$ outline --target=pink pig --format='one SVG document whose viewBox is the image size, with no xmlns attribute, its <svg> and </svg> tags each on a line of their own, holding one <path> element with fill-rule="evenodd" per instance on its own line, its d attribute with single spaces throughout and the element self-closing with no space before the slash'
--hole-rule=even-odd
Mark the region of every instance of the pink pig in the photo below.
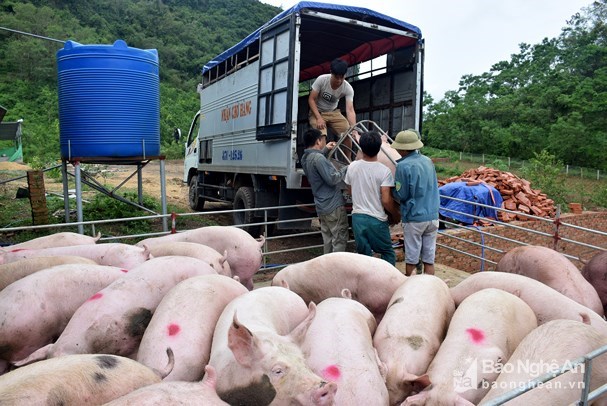
<svg viewBox="0 0 607 406">
<path fill-rule="evenodd" d="M 158 306 L 142 338 L 137 357 L 137 361 L 152 368 L 160 368 L 167 362 L 162 350 L 169 347 L 173 349 L 175 356 L 175 365 L 172 371 L 164 380 L 195 381 L 200 380 L 204 373 L 204 366 L 208 363 L 211 349 L 211 343 L 215 326 L 220 315 L 228 303 L 236 297 L 249 291 L 243 285 L 232 279 L 222 275 L 205 275 L 186 279 L 175 286 L 166 294 Z"/>
<path fill-rule="evenodd" d="M 457 306 L 468 296 L 482 289 L 489 288 L 497 288 L 511 293 L 523 299 L 535 312 L 539 325 L 551 320 L 560 319 L 569 319 L 578 321 L 587 320 L 603 334 L 607 335 L 607 322 L 600 316 L 589 308 L 583 306 L 542 283 L 525 276 L 500 272 L 481 272 L 469 276 L 451 289 L 451 293 Z"/>
<path fill-rule="evenodd" d="M 390 405 L 400 404 L 413 390 L 413 382 L 426 372 L 430 363 L 434 357 L 445 335 L 455 309 L 455 305 L 447 285 L 438 277 L 431 275 L 415 275 L 410 277 L 394 292 L 384 316 L 379 324 L 373 339 L 374 345 L 378 352 L 379 357 L 387 366 L 387 378 L 386 383 L 390 396 Z"/>
<path fill-rule="evenodd" d="M 96 244 L 102 235 L 100 233 L 95 237 L 88 236 L 72 232 L 61 232 L 50 235 L 36 238 L 20 243 L 11 245 L 7 247 L 9 250 L 26 249 L 37 249 L 70 246 L 79 245 Z"/>
<path fill-rule="evenodd" d="M 216 384 L 216 373 L 213 367 L 207 365 L 205 368 L 206 373 L 204 379 L 200 382 L 162 382 L 143 387 L 104 405 L 107 406 L 146 406 L 169 405 L 208 406 L 228 406 L 228 403 L 221 400 L 218 396 L 215 388 Z"/>
<path fill-rule="evenodd" d="M 129 393 L 141 387 L 159 382 L 170 370 L 172 366 L 169 354 L 169 362 L 162 371 L 154 371 L 133 360 L 113 355 L 101 354 L 76 354 L 45 360 L 14 370 L 0 377 L 0 399 L 4 405 L 100 405 Z"/>
<path fill-rule="evenodd" d="M 287 289 L 279 287 L 264 287 L 249 292 L 234 299 L 225 309 L 219 319 L 214 333 L 209 364 L 217 370 L 217 391 L 220 397 L 229 404 L 280 405 L 324 406 L 332 405 L 336 389 L 335 383 L 327 382 L 312 372 L 305 364 L 304 356 L 298 344 L 302 342 L 308 328 L 315 315 L 315 306 L 313 302 L 308 309 L 300 297 Z"/>
<path fill-rule="evenodd" d="M 104 353 L 128 356 L 136 350 L 155 309 L 167 292 L 178 283 L 190 277 L 217 273 L 206 263 L 191 257 L 167 256 L 152 259 L 132 270 L 127 274 L 93 295 L 77 309 L 73 316 L 56 342 L 41 348 L 25 359 L 14 364 L 18 366 L 25 365 L 37 360 L 71 354 L 94 353 Z"/>
<path fill-rule="evenodd" d="M 337 252 L 319 256 L 310 260 L 290 265 L 284 268 L 275 275 L 272 282 L 273 286 L 285 286 L 302 297 L 306 303 L 312 302 L 319 303 L 328 297 L 341 297 L 342 289 L 347 288 L 351 293 L 353 298 L 367 307 L 379 321 L 382 317 L 394 292 L 407 278 L 395 267 L 381 259 L 359 254 L 346 252 Z"/>
<path fill-rule="evenodd" d="M 150 254 L 154 257 L 173 255 L 193 257 L 207 262 L 219 274 L 231 277 L 232 273 L 227 258 L 227 251 L 224 251 L 222 255 L 219 252 L 212 248 L 202 244 L 187 242 L 168 242 L 163 244 L 153 245 L 149 248 Z"/>
<path fill-rule="evenodd" d="M 314 372 L 328 381 L 334 381 L 339 389 L 335 396 L 335 405 L 388 405 L 388 393 L 385 383 L 385 365 L 380 361 L 372 344 L 372 336 L 376 328 L 376 321 L 370 311 L 361 304 L 349 298 L 349 291 L 345 298 L 328 298 L 318 304 L 315 316 L 307 332 L 302 346 L 307 364 Z"/>
<path fill-rule="evenodd" d="M 149 238 L 139 242 L 137 245 L 141 247 L 145 246 L 150 247 L 168 242 L 182 241 L 202 244 L 210 247 L 221 253 L 227 252 L 227 259 L 233 276 L 238 276 L 241 283 L 251 291 L 253 288 L 253 275 L 259 271 L 262 261 L 262 250 L 265 240 L 263 236 L 258 240 L 254 239 L 245 231 L 239 228 L 231 226 L 207 226 L 175 234 L 166 235 L 161 237 Z"/>
<path fill-rule="evenodd" d="M 22 259 L 35 257 L 48 256 L 62 256 L 67 255 L 78 256 L 88 258 L 101 265 L 105 265 L 121 267 L 129 270 L 149 259 L 149 251 L 143 248 L 121 243 L 106 243 L 102 244 L 98 244 L 78 245 L 66 247 L 58 247 L 38 249 L 28 249 L 4 251 L 0 251 L 0 264 L 12 262 Z"/>
<path fill-rule="evenodd" d="M 527 276 L 541 282 L 594 311 L 599 315 L 603 315 L 603 307 L 600 299 L 595 289 L 582 275 L 572 262 L 559 252 L 543 246 L 521 246 L 510 250 L 500 259 L 496 266 L 496 271 L 512 273 Z"/>
<path fill-rule="evenodd" d="M 514 295 L 498 289 L 484 289 L 470 296 L 461 303 L 454 313 L 446 337 L 429 367 L 426 375 L 421 376 L 417 381 L 422 387 L 432 385 L 418 394 L 406 398 L 402 405 L 406 406 L 437 405 L 476 405 L 488 391 L 489 385 L 497 379 L 498 373 L 493 368 L 484 368 L 488 364 L 495 365 L 506 362 L 521 340 L 537 326 L 536 318 L 530 307 L 523 301 Z"/>
<path fill-rule="evenodd" d="M 578 321 L 561 319 L 548 322 L 537 328 L 527 335 L 518 346 L 506 364 L 500 366 L 501 373 L 491 389 L 482 400 L 481 404 L 497 397 L 515 388 L 523 387 L 530 380 L 568 364 L 595 350 L 607 345 L 607 337 L 601 334 L 590 326 Z M 523 406 L 530 405 L 537 406 L 568 405 L 575 404 L 580 398 L 584 383 L 584 367 L 582 363 L 571 371 L 507 402 L 508 406 Z M 607 381 L 607 355 L 602 355 L 592 360 L 591 378 L 589 391 L 593 391 Z M 592 404 L 603 404 L 607 399 L 605 394 Z"/>
<path fill-rule="evenodd" d="M 78 307 L 93 294 L 125 275 L 125 271 L 119 268 L 98 265 L 82 264 L 60 265 L 36 272 L 13 283 L 0 292 L 0 359 L 4 361 L 4 367 L 0 366 L 0 372 L 7 367 L 6 362 L 16 361 L 28 356 L 37 349 L 52 342 L 63 330 Z"/>
<path fill-rule="evenodd" d="M 87 258 L 75 256 L 56 256 L 52 257 L 36 257 L 24 259 L 9 263 L 0 265 L 0 291 L 12 283 L 22 278 L 38 271 L 59 265 L 70 264 L 92 264 L 97 265 L 96 262 Z"/>
</svg>

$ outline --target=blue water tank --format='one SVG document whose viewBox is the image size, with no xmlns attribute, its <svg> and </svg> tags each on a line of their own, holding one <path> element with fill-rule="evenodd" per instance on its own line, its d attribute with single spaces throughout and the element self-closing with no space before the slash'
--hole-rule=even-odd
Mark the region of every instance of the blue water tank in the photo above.
<svg viewBox="0 0 607 406">
<path fill-rule="evenodd" d="M 155 49 L 145 50 L 130 47 L 122 40 L 118 40 L 112 45 L 84 45 L 71 41 L 65 42 L 64 47 L 57 52 L 60 138 L 61 155 L 62 159 L 83 158 L 118 158 L 158 156 L 160 152 L 160 116 L 159 65 L 158 54 Z"/>
</svg>

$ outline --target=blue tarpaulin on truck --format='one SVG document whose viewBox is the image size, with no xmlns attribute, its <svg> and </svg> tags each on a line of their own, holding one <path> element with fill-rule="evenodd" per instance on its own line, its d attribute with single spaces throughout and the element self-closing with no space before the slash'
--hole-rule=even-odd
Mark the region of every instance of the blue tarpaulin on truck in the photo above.
<svg viewBox="0 0 607 406">
<path fill-rule="evenodd" d="M 477 185 L 467 185 L 467 182 L 454 182 L 443 185 L 439 188 L 440 200 L 440 205 L 439 214 L 444 217 L 458 221 L 464 224 L 471 225 L 479 220 L 466 214 L 490 218 L 497 219 L 497 211 L 492 208 L 478 206 L 446 198 L 441 196 L 452 197 L 474 203 L 478 203 L 499 208 L 502 206 L 503 199 L 499 192 L 492 186 L 484 182 Z M 449 210 L 460 212 L 465 214 L 455 213 Z"/>
<path fill-rule="evenodd" d="M 314 2 L 303 1 L 280 13 L 241 41 L 237 44 L 222 53 L 206 64 L 204 66 L 202 70 L 203 75 L 219 64 L 227 60 L 255 42 L 259 40 L 261 33 L 264 29 L 285 18 L 295 13 L 299 13 L 303 10 L 308 10 L 316 12 L 324 12 L 348 19 L 363 21 L 367 23 L 381 25 L 398 30 L 406 31 L 414 36 L 414 40 L 421 40 L 422 35 L 421 31 L 418 27 L 402 21 L 365 8 Z M 360 61 L 349 60 L 350 65 Z"/>
</svg>

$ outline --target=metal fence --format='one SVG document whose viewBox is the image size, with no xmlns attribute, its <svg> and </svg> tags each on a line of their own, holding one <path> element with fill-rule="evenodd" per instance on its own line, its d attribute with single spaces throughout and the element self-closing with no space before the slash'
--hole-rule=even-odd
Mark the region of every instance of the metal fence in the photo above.
<svg viewBox="0 0 607 406">
<path fill-rule="evenodd" d="M 105 224 L 144 221 L 171 222 L 171 230 L 150 233 L 118 236 L 102 236 L 101 241 L 118 241 L 126 239 L 140 239 L 184 231 L 179 229 L 179 219 L 191 216 L 205 216 L 223 214 L 231 214 L 253 210 L 264 212 L 264 221 L 246 226 L 262 226 L 266 237 L 265 245 L 263 250 L 264 260 L 261 272 L 273 272 L 289 264 L 272 265 L 267 263 L 266 259 L 272 255 L 287 252 L 301 251 L 310 252 L 322 248 L 322 244 L 296 246 L 291 248 L 269 251 L 268 244 L 271 240 L 317 236 L 321 235 L 319 230 L 296 231 L 276 236 L 269 235 L 268 230 L 277 224 L 299 220 L 277 221 L 269 220 L 268 211 L 283 208 L 300 208 L 314 205 L 294 205 L 288 206 L 192 213 L 173 213 L 165 215 L 152 215 L 148 216 L 80 222 L 50 225 L 6 228 L 0 229 L 0 233 L 12 233 L 27 230 L 53 229 L 59 231 L 75 230 L 75 228 L 89 230 L 91 235 L 95 235 Z M 586 405 L 603 394 L 607 393 L 607 383 L 590 392 L 590 374 L 592 370 L 592 360 L 601 355 L 607 353 L 606 345 L 560 368 L 556 371 L 543 375 L 523 386 L 485 403 L 485 405 L 500 405 L 566 372 L 581 363 L 585 363 L 584 387 L 581 391 L 579 405 Z M 557 210 L 556 218 L 543 218 L 530 215 L 526 217 L 553 224 L 554 233 L 550 234 L 513 224 L 501 222 L 495 219 L 477 216 L 473 214 L 453 211 L 455 213 L 464 214 L 477 220 L 500 225 L 520 231 L 538 234 L 554 239 L 555 246 L 561 241 L 579 245 L 592 250 L 601 251 L 607 250 L 607 247 L 596 245 L 561 237 L 558 232 L 563 227 L 572 227 L 600 237 L 607 237 L 607 232 L 585 228 L 564 221 L 560 216 L 560 210 Z M 520 213 L 481 204 L 448 197 L 464 203 L 516 214 Z M 444 248 L 456 251 L 461 254 L 468 255 L 472 258 L 485 259 L 469 252 L 444 245 Z M 516 244 L 528 245 L 522 241 L 490 234 L 492 237 L 505 239 Z M 443 221 L 452 228 L 458 228 L 467 226 L 453 222 Z M 483 249 L 491 250 L 503 254 L 503 250 L 483 244 Z M 441 231 L 441 235 L 455 239 L 460 238 L 447 231 Z M 473 229 L 480 234 L 489 234 L 481 228 Z M 565 255 L 571 259 L 580 259 L 570 255 Z M 479 244 L 464 240 L 474 246 Z"/>
<path fill-rule="evenodd" d="M 488 165 L 498 163 L 505 165 L 509 169 L 520 169 L 526 166 L 530 166 L 528 161 L 513 158 L 487 154 L 475 154 L 466 152 L 446 151 L 442 151 L 446 154 L 453 156 L 459 156 L 459 161 L 467 161 L 484 165 Z M 564 165 L 562 172 L 564 175 L 586 179 L 607 180 L 607 173 L 598 169 L 588 168 L 570 165 Z"/>
</svg>

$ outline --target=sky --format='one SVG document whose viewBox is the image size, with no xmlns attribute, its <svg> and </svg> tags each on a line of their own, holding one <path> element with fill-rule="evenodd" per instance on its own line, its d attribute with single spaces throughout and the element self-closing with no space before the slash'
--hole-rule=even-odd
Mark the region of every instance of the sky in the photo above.
<svg viewBox="0 0 607 406">
<path fill-rule="evenodd" d="M 559 35 L 567 20 L 583 8 L 591 4 L 592 0 L 374 0 L 327 0 L 322 2 L 368 8 L 414 25 L 421 29 L 425 44 L 424 89 L 437 101 L 449 90 L 457 90 L 461 76 L 469 74 L 478 75 L 489 71 L 492 65 L 498 62 L 510 60 L 511 54 L 518 54 L 520 43 L 538 44 L 545 38 L 553 38 Z M 260 0 L 261 2 L 286 9 L 296 4 L 297 0 Z"/>
</svg>

